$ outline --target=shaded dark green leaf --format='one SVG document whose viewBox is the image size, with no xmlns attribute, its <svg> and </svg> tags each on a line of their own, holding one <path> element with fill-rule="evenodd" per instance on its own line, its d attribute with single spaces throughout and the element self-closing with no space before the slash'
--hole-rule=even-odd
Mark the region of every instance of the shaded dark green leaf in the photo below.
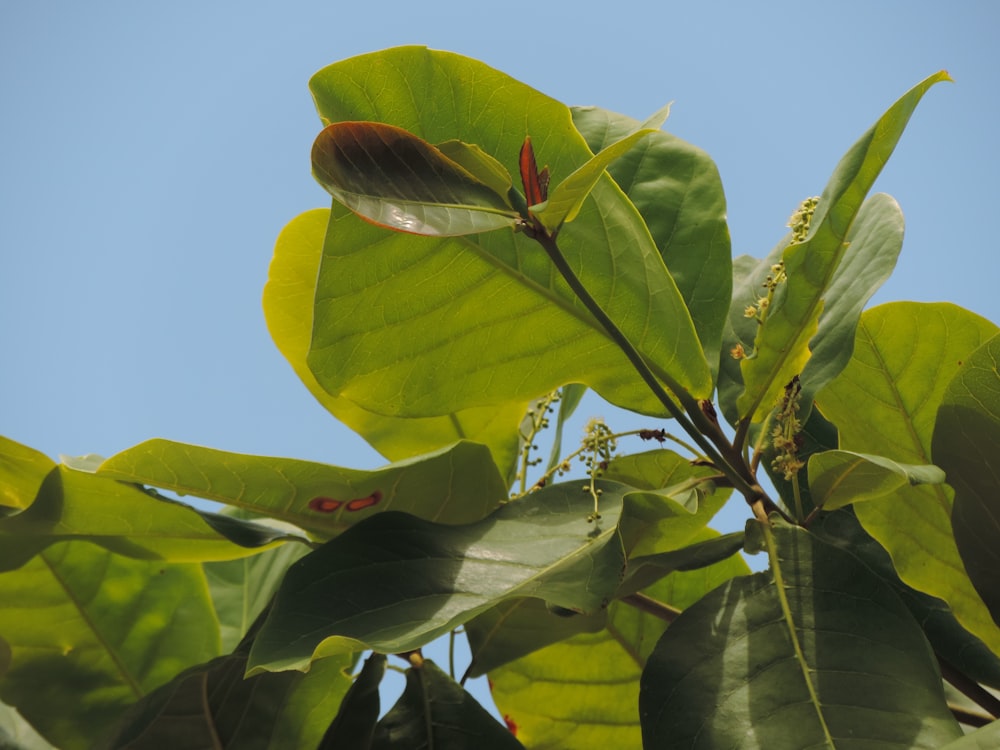
<svg viewBox="0 0 1000 750">
<path fill-rule="evenodd" d="M 425 660 L 417 667 L 412 667 L 406 671 L 406 687 L 400 699 L 378 724 L 371 750 L 397 750 L 401 748 L 424 748 L 438 750 L 467 750 L 473 747 L 479 750 L 516 750 L 523 747 L 509 730 L 499 723 L 469 694 L 430 660 Z"/>
<path fill-rule="evenodd" d="M 337 715 L 325 733 L 317 750 L 338 750 L 342 748 L 350 748 L 354 750 L 370 750 L 380 711 L 379 687 L 386 670 L 386 658 L 384 654 L 372 653 L 366 660 L 361 672 L 348 690 L 342 701 Z"/>
<path fill-rule="evenodd" d="M 640 700 L 644 747 L 728 747 L 799 750 L 804 747 L 844 748 L 883 745 L 934 749 L 962 734 L 946 706 L 937 665 L 919 627 L 890 588 L 848 554 L 822 542 L 801 529 L 780 527 L 764 534 L 777 547 L 771 558 L 774 571 L 731 580 L 690 607 L 669 627 L 649 659 L 643 676 Z"/>
<path fill-rule="evenodd" d="M 955 494 L 951 517 L 956 545 L 970 579 L 990 611 L 995 622 L 1000 623 L 1000 482 L 1000 373 L 997 368 L 1000 361 L 1000 336 L 995 336 L 971 354 L 948 385 L 937 414 L 932 441 L 932 455 L 947 473 Z"/>
</svg>

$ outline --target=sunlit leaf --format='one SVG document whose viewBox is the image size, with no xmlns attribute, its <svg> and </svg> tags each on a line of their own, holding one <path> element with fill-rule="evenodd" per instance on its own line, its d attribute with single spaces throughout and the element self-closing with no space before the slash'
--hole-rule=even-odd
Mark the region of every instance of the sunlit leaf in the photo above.
<svg viewBox="0 0 1000 750">
<path fill-rule="evenodd" d="M 855 229 L 855 222 L 867 194 L 895 147 L 912 113 L 927 90 L 935 83 L 951 79 L 942 71 L 926 79 L 905 94 L 858 140 L 841 160 L 819 200 L 805 240 L 791 243 L 782 254 L 787 278 L 771 305 L 755 340 L 753 355 L 741 361 L 742 375 L 746 388 L 738 403 L 741 419 L 759 421 L 773 406 L 781 390 L 792 377 L 802 372 L 810 356 L 810 341 L 817 332 L 821 313 L 833 300 L 833 282 L 838 269 L 855 240 L 868 240 L 872 247 L 891 253 L 893 263 L 899 249 L 893 237 L 861 237 L 863 230 Z M 837 317 L 830 317 L 836 323 L 830 335 L 838 339 L 851 339 L 850 323 L 845 327 Z M 836 358 L 838 347 L 832 344 L 829 357 Z"/>
<path fill-rule="evenodd" d="M 495 403 L 527 402 L 570 382 L 587 384 L 612 403 L 652 414 L 666 413 L 601 325 L 579 304 L 538 244 L 521 233 L 502 231 L 456 238 L 394 234 L 334 212 L 318 277 L 309 364 L 320 387 L 369 411 L 390 416 L 431 417 Z M 540 163 L 548 164 L 555 185 L 593 157 L 563 105 L 478 62 L 447 53 L 408 46 L 346 60 L 318 72 L 310 84 L 321 116 L 327 122 L 366 120 L 391 123 L 433 144 L 453 139 L 476 144 L 516 175 L 521 145 L 530 134 Z M 665 267 L 638 212 L 606 175 L 588 196 L 575 220 L 559 232 L 559 249 L 595 299 L 638 348 L 655 373 L 667 375 L 700 398 L 711 395 L 711 375 L 681 295 Z"/>
<path fill-rule="evenodd" d="M 551 485 L 508 504 L 483 521 L 464 526 L 441 526 L 401 513 L 379 513 L 306 556 L 290 568 L 252 652 L 252 670 L 304 668 L 314 656 L 370 648 L 391 654 L 417 648 L 508 598 L 537 597 L 562 608 L 585 613 L 598 612 L 610 602 L 625 563 L 617 528 L 622 500 L 630 487 L 601 481 L 601 520 L 589 521 L 594 501 L 574 483 Z"/>
<path fill-rule="evenodd" d="M 772 558 L 773 571 L 733 579 L 685 610 L 660 639 L 644 670 L 639 704 L 645 747 L 728 747 L 800 750 L 805 747 L 891 746 L 934 749 L 962 734 L 946 706 L 936 663 L 919 627 L 893 592 L 856 559 L 794 527 L 778 527 L 772 532 L 776 551 Z"/>
<path fill-rule="evenodd" d="M 602 150 L 551 189 L 548 199 L 542 206 L 532 207 L 532 212 L 549 231 L 556 231 L 565 223 L 575 219 L 584 200 L 588 196 L 611 163 L 630 151 L 639 141 L 657 131 L 649 129 L 640 129 L 620 139 Z"/>
<path fill-rule="evenodd" d="M 30 724 L 13 708 L 0 702 L 0 747 L 4 750 L 58 750 L 38 734 Z"/>
<path fill-rule="evenodd" d="M 266 322 L 274 342 L 309 391 L 323 407 L 367 441 L 389 460 L 396 461 L 439 449 L 461 440 L 468 440 L 488 445 L 501 472 L 505 477 L 514 465 L 517 452 L 517 426 L 527 406 L 527 399 L 469 409 L 442 416 L 419 418 L 396 418 L 374 413 L 345 398 L 330 395 L 317 382 L 306 362 L 312 333 L 313 308 L 318 272 L 331 211 L 327 209 L 314 209 L 293 219 L 281 232 L 275 246 L 263 299 Z"/>
<path fill-rule="evenodd" d="M 214 528 L 211 514 L 202 514 L 178 503 L 158 498 L 133 484 L 124 483 L 69 468 L 12 441 L 0 442 L 0 486 L 5 487 L 11 502 L 24 510 L 14 515 L 0 518 L 0 571 L 17 568 L 50 545 L 60 541 L 87 540 L 123 555 L 150 560 L 193 561 L 234 559 L 253 554 L 258 551 L 235 545 L 228 537 L 234 536 L 251 545 L 264 545 L 285 534 L 261 528 L 256 536 L 249 528 Z"/>
<path fill-rule="evenodd" d="M 999 331 L 993 323 L 951 304 L 899 302 L 883 305 L 864 312 L 859 325 L 852 359 L 842 373 L 817 396 L 817 403 L 824 414 L 838 425 L 841 449 L 887 457 L 902 464 L 932 464 L 931 443 L 937 411 L 950 381 L 978 347 Z M 948 485 L 905 486 L 882 501 L 856 504 L 855 511 L 865 530 L 887 549 L 902 580 L 909 586 L 946 601 L 961 624 L 993 650 L 1000 653 L 1000 631 L 971 582 L 956 548 L 951 522 L 953 492 Z"/>
<path fill-rule="evenodd" d="M 729 304 L 732 283 L 730 238 L 726 218 L 726 201 L 717 167 L 704 151 L 668 133 L 656 132 L 643 139 L 608 168 L 609 173 L 639 211 L 689 310 L 706 355 L 714 370 L 718 357 L 722 327 Z M 575 125 L 595 153 L 637 129 L 660 126 L 655 116 L 647 124 L 597 107 L 575 107 L 571 109 Z"/>
<path fill-rule="evenodd" d="M 218 627 L 200 567 L 133 560 L 115 555 L 91 544 L 73 542 L 53 545 L 16 571 L 0 574 L 0 636 L 12 647 L 11 667 L 0 679 L 0 699 L 13 706 L 50 741 L 65 750 L 91 747 L 132 703 L 188 667 L 218 655 L 219 645 Z"/>
<path fill-rule="evenodd" d="M 516 750 L 523 747 L 509 730 L 499 723 L 469 694 L 430 660 L 424 660 L 419 666 L 412 667 L 406 671 L 406 687 L 400 699 L 379 723 L 371 746 L 372 750 L 396 750 L 400 748 L 433 748 L 437 750 L 467 750 L 472 743 L 478 750 Z"/>
<path fill-rule="evenodd" d="M 503 195 L 497 193 L 435 147 L 403 129 L 377 122 L 339 122 L 327 126 L 314 141 L 312 154 L 313 172 L 318 182 L 337 200 L 368 221 L 395 230 L 428 236 L 457 236 L 513 226 L 520 218 Z"/>
<path fill-rule="evenodd" d="M 1000 337 L 993 337 L 968 357 L 948 386 L 939 409 L 932 439 L 933 457 L 947 472 L 955 494 L 951 517 L 957 547 L 973 585 L 988 607 L 996 623 L 1000 623 L 1000 486 Z"/>
<path fill-rule="evenodd" d="M 940 750 L 993 750 L 1000 745 L 1000 719 L 972 732 L 965 736 L 943 746 Z"/>
<path fill-rule="evenodd" d="M 909 486 L 942 484 L 945 480 L 945 474 L 938 466 L 901 464 L 885 457 L 836 450 L 815 454 L 809 460 L 809 487 L 813 502 L 825 510 L 835 510 L 848 504 L 890 497 L 898 490 Z"/>
<path fill-rule="evenodd" d="M 111 457 L 101 465 L 100 475 L 146 484 L 214 500 L 293 524 L 321 536 L 331 536 L 371 515 L 390 510 L 401 510 L 444 523 L 465 523 L 485 517 L 508 493 L 486 447 L 471 443 L 461 443 L 423 457 L 398 462 L 373 471 L 358 470 L 294 459 L 255 456 L 233 453 L 154 438 Z"/>
</svg>

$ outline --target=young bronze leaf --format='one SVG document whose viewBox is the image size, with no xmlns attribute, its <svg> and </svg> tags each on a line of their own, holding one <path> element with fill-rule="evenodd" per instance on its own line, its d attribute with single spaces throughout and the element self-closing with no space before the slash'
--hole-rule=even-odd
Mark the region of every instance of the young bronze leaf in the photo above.
<svg viewBox="0 0 1000 750">
<path fill-rule="evenodd" d="M 315 140 L 312 153 L 313 171 L 318 182 L 337 200 L 367 221 L 398 231 L 429 236 L 458 236 L 483 232 L 514 225 L 519 218 L 506 199 L 435 147 L 402 128 L 375 122 L 340 122 L 326 127 Z"/>
</svg>

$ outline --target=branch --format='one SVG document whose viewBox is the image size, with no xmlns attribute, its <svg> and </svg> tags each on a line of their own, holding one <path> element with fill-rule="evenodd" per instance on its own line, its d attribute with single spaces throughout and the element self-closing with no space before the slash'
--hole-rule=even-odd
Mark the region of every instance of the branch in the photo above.
<svg viewBox="0 0 1000 750">
<path fill-rule="evenodd" d="M 950 684 L 983 709 L 994 718 L 1000 716 L 1000 699 L 984 688 L 941 657 L 936 654 L 943 678 Z"/>
<path fill-rule="evenodd" d="M 673 622 L 681 613 L 681 610 L 641 593 L 634 593 L 621 598 L 622 602 L 631 606 L 647 614 L 651 615 L 669 623 Z"/>
</svg>

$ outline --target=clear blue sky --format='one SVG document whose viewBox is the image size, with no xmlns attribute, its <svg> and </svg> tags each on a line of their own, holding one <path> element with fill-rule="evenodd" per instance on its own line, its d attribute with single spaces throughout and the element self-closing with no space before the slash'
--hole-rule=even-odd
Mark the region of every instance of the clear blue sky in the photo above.
<svg viewBox="0 0 1000 750">
<path fill-rule="evenodd" d="M 1000 322 L 996 231 L 1000 73 L 1000 4 L 984 0 L 949 3 L 902 0 L 874 2 L 638 2 L 588 5 L 580 2 L 404 2 L 162 3 L 5 0 L 0 12 L 0 433 L 50 454 L 113 453 L 154 436 L 251 453 L 291 456 L 365 468 L 382 463 L 375 453 L 318 407 L 270 342 L 259 303 L 275 236 L 293 215 L 329 202 L 310 176 L 308 152 L 319 126 L 306 85 L 310 75 L 328 62 L 398 44 L 423 44 L 476 57 L 569 104 L 595 104 L 641 118 L 673 100 L 668 130 L 706 149 L 717 160 L 726 187 L 734 252 L 762 256 L 782 236 L 786 219 L 801 199 L 820 192 L 840 155 L 906 88 L 944 67 L 957 82 L 931 89 L 876 188 L 895 195 L 908 219 L 906 239 L 897 272 L 876 299 L 951 300 Z"/>
</svg>

